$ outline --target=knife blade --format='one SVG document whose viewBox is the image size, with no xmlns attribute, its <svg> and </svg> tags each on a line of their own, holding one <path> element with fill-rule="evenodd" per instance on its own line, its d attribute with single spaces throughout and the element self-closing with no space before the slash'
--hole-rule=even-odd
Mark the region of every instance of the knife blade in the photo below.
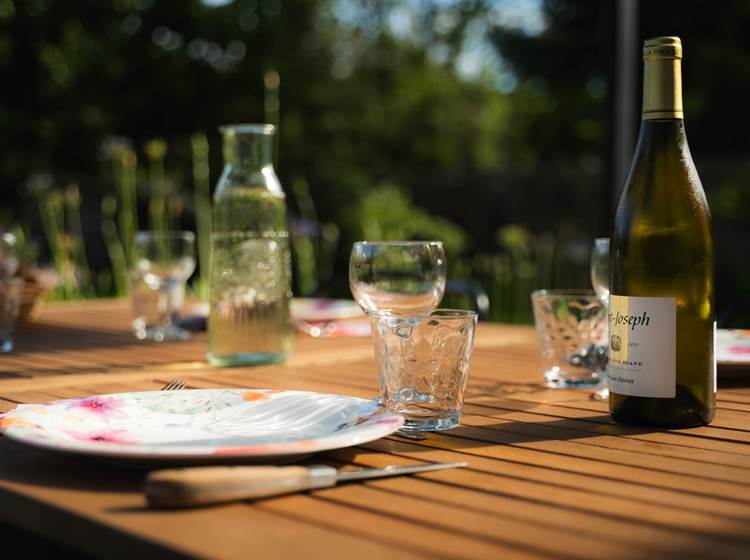
<svg viewBox="0 0 750 560">
<path fill-rule="evenodd" d="M 382 468 L 371 468 L 361 469 L 354 471 L 337 471 L 337 482 L 345 482 L 363 479 L 396 476 L 441 470 L 453 468 L 458 468 L 466 466 L 467 462 L 457 462 L 453 463 L 436 463 L 425 465 L 401 466 L 390 465 Z"/>
<path fill-rule="evenodd" d="M 413 474 L 467 466 L 467 462 L 460 463 L 435 463 L 424 465 L 398 466 L 392 465 L 382 468 L 369 468 L 352 471 L 339 471 L 333 467 L 323 466 L 298 466 L 276 467 L 270 466 L 233 466 L 199 467 L 160 470 L 149 473 L 144 486 L 146 498 L 150 507 L 169 508 L 203 506 L 220 503 L 266 497 L 334 486 L 339 482 Z"/>
</svg>

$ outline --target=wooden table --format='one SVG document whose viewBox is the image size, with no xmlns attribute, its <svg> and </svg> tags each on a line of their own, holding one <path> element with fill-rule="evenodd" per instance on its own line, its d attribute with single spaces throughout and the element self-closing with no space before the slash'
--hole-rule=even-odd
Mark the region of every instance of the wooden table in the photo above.
<svg viewBox="0 0 750 560">
<path fill-rule="evenodd" d="M 226 558 L 559 558 L 750 557 L 750 389 L 736 379 L 719 393 L 719 410 L 711 427 L 671 431 L 622 427 L 610 423 L 605 405 L 589 399 L 589 392 L 552 390 L 541 387 L 536 345 L 531 328 L 480 324 L 462 427 L 416 442 L 393 437 L 316 456 L 315 461 L 342 467 L 421 463 L 427 461 L 469 461 L 468 468 L 351 484 L 304 494 L 196 510 L 172 512 L 146 510 L 140 490 L 144 474 L 91 460 L 33 449 L 0 437 L 0 519 L 86 554 L 110 558 L 190 556 Z M 34 327 L 18 337 L 17 351 L 0 357 L 0 412 L 25 403 L 112 392 L 157 389 L 174 376 L 188 380 L 191 387 L 257 387 L 322 391 L 370 397 L 377 391 L 371 350 L 368 339 L 298 339 L 293 360 L 283 366 L 215 370 L 204 362 L 205 335 L 186 343 L 151 344 L 138 342 L 129 334 L 129 307 L 121 301 L 50 304 Z"/>
</svg>

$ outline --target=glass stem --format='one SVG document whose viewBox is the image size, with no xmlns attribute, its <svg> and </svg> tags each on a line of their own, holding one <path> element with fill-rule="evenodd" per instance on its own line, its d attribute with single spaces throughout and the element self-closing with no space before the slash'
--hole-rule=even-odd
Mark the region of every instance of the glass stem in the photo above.
<svg viewBox="0 0 750 560">
<path fill-rule="evenodd" d="M 161 329 L 165 330 L 171 327 L 173 318 L 172 315 L 174 294 L 176 287 L 173 285 L 167 285 L 159 290 L 158 302 L 159 324 Z"/>
</svg>

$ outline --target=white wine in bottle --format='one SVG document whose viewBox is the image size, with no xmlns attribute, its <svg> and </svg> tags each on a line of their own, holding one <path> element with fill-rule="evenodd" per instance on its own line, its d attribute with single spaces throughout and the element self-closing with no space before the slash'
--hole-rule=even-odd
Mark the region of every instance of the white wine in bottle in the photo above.
<svg viewBox="0 0 750 560">
<path fill-rule="evenodd" d="M 609 366 L 610 412 L 615 421 L 643 425 L 676 427 L 708 424 L 714 416 L 716 390 L 714 285 L 713 243 L 707 201 L 687 144 L 683 119 L 681 76 L 682 45 L 679 37 L 659 37 L 645 41 L 642 121 L 635 154 L 616 212 L 610 255 L 610 333 Z"/>
</svg>

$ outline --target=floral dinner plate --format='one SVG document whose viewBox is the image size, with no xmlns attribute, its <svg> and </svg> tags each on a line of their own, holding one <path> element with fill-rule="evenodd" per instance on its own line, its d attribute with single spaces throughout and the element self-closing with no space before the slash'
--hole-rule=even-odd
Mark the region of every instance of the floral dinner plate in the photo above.
<svg viewBox="0 0 750 560">
<path fill-rule="evenodd" d="M 750 368 L 750 330 L 738 330 L 718 329 L 716 343 L 716 357 L 719 366 L 733 368 Z"/>
<path fill-rule="evenodd" d="M 290 313 L 293 319 L 307 321 L 330 321 L 338 319 L 344 319 L 356 317 L 365 317 L 364 313 L 356 302 L 352 300 L 342 300 L 319 298 L 292 298 L 290 309 Z"/>
<path fill-rule="evenodd" d="M 339 319 L 346 319 L 365 316 L 358 304 L 352 300 L 342 299 L 312 298 L 302 298 L 294 297 L 290 303 L 290 314 L 292 319 L 312 322 L 321 321 L 331 321 Z M 187 304 L 188 312 L 200 316 L 207 317 L 209 313 L 209 304 L 205 302 Z"/>
<path fill-rule="evenodd" d="M 403 417 L 386 411 L 373 401 L 347 396 L 297 391 L 276 391 L 257 389 L 204 389 L 123 393 L 57 401 L 44 404 L 23 404 L 0 417 L 0 429 L 9 438 L 39 447 L 115 459 L 188 461 L 192 460 L 217 461 L 236 459 L 260 460 L 269 457 L 281 457 L 299 455 L 351 446 L 381 438 L 398 430 L 403 425 Z"/>
</svg>

